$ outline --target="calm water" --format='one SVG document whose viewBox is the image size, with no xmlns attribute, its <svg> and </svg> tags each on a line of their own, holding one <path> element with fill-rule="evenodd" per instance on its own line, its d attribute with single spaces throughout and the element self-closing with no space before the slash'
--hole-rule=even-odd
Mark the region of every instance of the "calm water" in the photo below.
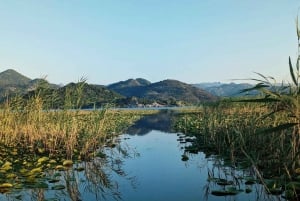
<svg viewBox="0 0 300 201">
<path fill-rule="evenodd" d="M 283 200 L 279 197 L 269 196 L 265 194 L 262 186 L 255 184 L 247 187 L 244 183 L 243 178 L 252 174 L 250 170 L 238 170 L 234 168 L 225 166 L 222 158 L 212 157 L 207 158 L 204 153 L 192 154 L 188 155 L 189 161 L 182 161 L 183 149 L 186 145 L 179 142 L 177 133 L 171 132 L 170 121 L 170 113 L 167 112 L 155 117 L 147 117 L 131 128 L 117 139 L 119 143 L 115 149 L 104 149 L 107 156 L 105 159 L 101 158 L 97 158 L 93 161 L 82 164 L 76 166 L 84 167 L 85 171 L 76 171 L 72 169 L 68 171 L 60 172 L 55 171 L 49 173 L 49 177 L 54 177 L 53 175 L 60 179 L 59 183 L 53 184 L 45 182 L 49 185 L 46 189 L 41 189 L 37 188 L 28 190 L 20 189 L 8 194 L 1 194 L 0 200 L 71 200 L 75 201 L 82 200 L 92 201 L 94 200 L 155 201 L 199 201 L 203 200 L 212 201 L 227 200 L 225 201 Z M 237 195 L 233 196 L 216 196 L 211 194 L 212 190 L 222 190 L 226 186 L 221 186 L 211 179 L 213 177 L 236 181 L 234 186 L 242 191 Z M 62 185 L 67 188 L 60 190 L 50 190 L 55 185 Z M 251 189 L 252 193 L 245 193 L 245 188 Z"/>
</svg>

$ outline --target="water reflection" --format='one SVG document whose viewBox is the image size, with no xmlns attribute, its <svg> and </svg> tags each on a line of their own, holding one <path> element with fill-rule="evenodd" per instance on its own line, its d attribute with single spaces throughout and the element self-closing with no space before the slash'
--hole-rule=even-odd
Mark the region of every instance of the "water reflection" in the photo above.
<svg viewBox="0 0 300 201">
<path fill-rule="evenodd" d="M 126 184 L 134 189 L 134 177 L 127 175 L 123 169 L 123 162 L 129 157 L 133 156 L 128 147 L 126 146 L 122 147 L 119 143 L 114 149 L 106 148 L 99 150 L 99 155 L 93 159 L 94 160 L 78 163 L 68 169 L 63 171 L 53 170 L 47 172 L 45 176 L 40 178 L 34 183 L 28 183 L 5 194 L 0 195 L 0 200 L 8 200 L 49 201 L 64 200 L 69 201 L 92 200 L 121 200 L 121 193 L 118 187 L 118 181 L 114 178 L 122 179 L 128 183 Z"/>
<path fill-rule="evenodd" d="M 172 123 L 173 115 L 176 115 L 176 111 L 162 111 L 157 115 L 149 115 L 139 121 L 138 123 L 127 130 L 126 134 L 119 136 L 119 141 L 114 148 L 102 148 L 93 160 L 76 164 L 71 168 L 65 171 L 61 171 L 55 170 L 48 172 L 45 178 L 40 180 L 40 186 L 29 189 L 25 186 L 20 189 L 15 189 L 11 193 L 0 195 L 0 200 L 25 200 L 52 201 L 59 200 L 73 201 L 88 200 L 92 201 L 97 200 L 105 200 L 110 201 L 114 200 L 135 201 L 145 200 L 152 201 L 162 201 L 166 200 L 179 201 L 185 200 L 228 201 L 233 200 L 238 201 L 249 200 L 253 201 L 272 200 L 282 200 L 281 196 L 273 196 L 266 194 L 263 186 L 258 183 L 255 173 L 251 168 L 240 168 L 227 162 L 224 158 L 213 156 L 208 157 L 202 152 L 193 153 L 186 151 L 186 147 L 191 145 L 191 141 L 186 139 L 178 141 L 183 136 L 172 133 Z M 182 161 L 182 155 L 188 155 L 188 161 Z M 233 193 L 230 195 L 220 195 L 225 192 Z M 254 183 L 250 182 L 253 179 Z"/>
<path fill-rule="evenodd" d="M 207 166 L 207 172 L 208 174 L 206 183 L 203 188 L 204 196 L 204 200 L 222 200 L 223 197 L 225 201 L 226 200 L 241 200 L 270 201 L 274 201 L 285 200 L 280 195 L 276 195 L 268 194 L 264 186 L 260 184 L 260 181 L 252 167 L 244 168 L 239 168 L 228 164 L 223 158 L 214 156 L 208 159 L 210 165 Z"/>
<path fill-rule="evenodd" d="M 150 131 L 155 130 L 165 132 L 172 132 L 174 131 L 172 127 L 172 121 L 176 112 L 175 110 L 159 110 L 161 111 L 157 114 L 147 115 L 142 118 L 138 121 L 124 133 L 128 133 L 132 135 L 144 135 L 149 133 Z"/>
</svg>

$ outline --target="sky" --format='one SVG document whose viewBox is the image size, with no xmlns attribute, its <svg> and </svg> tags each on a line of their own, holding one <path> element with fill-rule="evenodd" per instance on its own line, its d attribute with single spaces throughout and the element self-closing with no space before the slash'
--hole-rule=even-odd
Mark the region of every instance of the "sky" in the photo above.
<svg viewBox="0 0 300 201">
<path fill-rule="evenodd" d="M 295 63 L 297 55 L 297 40 L 295 20 L 299 11 L 300 0 L 41 0 L 0 0 L 0 72 L 9 69 L 13 69 L 30 78 L 41 78 L 46 77 L 48 81 L 58 84 L 65 84 L 86 78 L 88 83 L 99 84 L 108 84 L 132 78 L 144 78 L 152 82 L 168 79 L 174 79 L 189 83 L 212 82 L 245 82 L 236 79 L 258 78 L 254 72 L 275 77 L 277 81 L 290 80 L 288 64 L 288 56 Z"/>
</svg>

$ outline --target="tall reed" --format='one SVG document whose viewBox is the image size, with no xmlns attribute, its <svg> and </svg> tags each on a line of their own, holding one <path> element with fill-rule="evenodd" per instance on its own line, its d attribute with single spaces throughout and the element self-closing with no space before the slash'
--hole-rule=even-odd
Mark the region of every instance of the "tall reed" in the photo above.
<svg viewBox="0 0 300 201">
<path fill-rule="evenodd" d="M 105 144 L 108 139 L 114 136 L 116 132 L 119 132 L 121 128 L 131 123 L 139 117 L 136 115 L 128 114 L 106 108 L 100 110 L 84 111 L 80 109 L 82 105 L 83 86 L 85 85 L 85 80 L 81 80 L 76 87 L 75 91 L 67 88 L 64 100 L 64 108 L 55 110 L 51 109 L 55 102 L 59 97 L 54 91 L 43 85 L 39 85 L 36 91 L 27 97 L 21 96 L 17 96 L 7 99 L 0 112 L 0 146 L 4 146 L 18 149 L 18 151 L 25 150 L 29 153 L 38 154 L 46 154 L 54 156 L 59 154 L 67 158 L 82 157 L 88 157 L 100 146 Z"/>
<path fill-rule="evenodd" d="M 240 100 L 230 101 L 221 101 L 214 105 L 208 106 L 204 106 L 197 115 L 189 115 L 180 120 L 176 126 L 181 130 L 187 132 L 191 132 L 198 137 L 198 144 L 203 147 L 207 147 L 219 154 L 227 154 L 234 160 L 238 157 L 248 158 L 258 169 L 263 171 L 265 176 L 286 174 L 292 179 L 295 174 L 300 171 L 300 106 L 299 102 L 300 86 L 300 72 L 299 67 L 300 53 L 300 31 L 297 23 L 298 49 L 298 56 L 294 67 L 290 57 L 288 61 L 290 74 L 292 79 L 292 83 L 278 85 L 273 77 L 265 76 L 257 72 L 259 78 L 251 80 L 258 82 L 255 86 L 251 88 L 243 90 L 242 92 L 256 90 L 260 92 L 259 96 Z M 186 123 L 186 119 L 189 119 L 190 123 Z"/>
</svg>

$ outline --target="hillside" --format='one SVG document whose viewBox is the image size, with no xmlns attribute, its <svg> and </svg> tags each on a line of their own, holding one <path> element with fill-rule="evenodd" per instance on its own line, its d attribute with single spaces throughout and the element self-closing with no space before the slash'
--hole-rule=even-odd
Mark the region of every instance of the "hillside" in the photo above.
<svg viewBox="0 0 300 201">
<path fill-rule="evenodd" d="M 26 86 L 30 83 L 31 79 L 28 78 L 14 70 L 10 69 L 7 70 L 0 73 L 0 87 L 6 87 L 4 86 L 15 87 L 19 86 L 21 87 Z"/>
<path fill-rule="evenodd" d="M 51 84 L 46 81 L 42 79 L 33 79 L 33 80 L 21 74 L 14 70 L 10 69 L 7 70 L 0 73 L 0 101 L 4 98 L 9 95 L 20 94 L 25 94 L 30 91 L 35 89 L 41 82 L 49 87 L 54 88 L 58 88 L 58 86 L 53 84 Z"/>
<path fill-rule="evenodd" d="M 123 96 L 108 89 L 104 86 L 100 85 L 92 85 L 85 83 L 83 86 L 82 92 L 83 92 L 80 100 L 80 104 L 83 108 L 100 107 L 104 105 L 104 104 L 113 103 L 117 100 L 120 99 L 124 98 Z M 58 94 L 61 100 L 61 104 L 65 103 L 67 95 L 68 92 L 71 96 L 71 100 L 75 106 L 77 99 L 78 95 L 77 93 L 77 89 L 80 84 L 81 83 L 71 83 L 67 85 L 58 89 Z"/>
<path fill-rule="evenodd" d="M 246 93 L 241 93 L 242 90 L 247 89 L 253 87 L 253 85 L 246 83 L 236 84 L 238 83 L 227 83 L 229 84 L 221 83 L 198 83 L 200 84 L 195 84 L 193 85 L 197 87 L 203 89 L 216 96 L 221 97 L 236 97 L 248 95 L 256 95 L 259 93 L 256 91 L 250 91 Z"/>
<path fill-rule="evenodd" d="M 38 93 L 44 97 L 46 107 L 56 108 L 60 108 L 64 106 L 66 101 L 67 93 L 69 93 L 70 97 L 69 103 L 75 105 L 76 100 L 77 102 L 76 88 L 79 84 L 71 83 L 62 87 L 57 86 L 59 85 L 52 84 L 43 79 L 31 79 L 26 77 L 14 70 L 10 69 L 0 73 L 0 102 L 3 101 L 6 96 L 13 96 L 16 94 L 22 95 L 26 99 L 27 99 Z M 80 103 L 81 106 L 86 107 L 100 107 L 102 104 L 111 103 L 118 99 L 122 99 L 124 97 L 106 88 L 105 86 L 84 84 L 82 97 Z"/>
<path fill-rule="evenodd" d="M 150 84 L 150 82 L 145 85 L 140 84 L 136 82 L 134 82 L 138 84 L 132 85 L 132 80 L 128 80 L 126 81 L 117 83 L 108 86 L 108 88 L 114 90 L 119 93 L 125 96 L 130 97 L 136 97 L 140 99 L 156 100 L 165 104 L 170 104 L 176 102 L 180 102 L 188 104 L 195 104 L 206 101 L 213 101 L 217 98 L 204 90 L 182 82 L 175 80 L 166 80 Z M 125 84 L 128 83 L 128 85 Z"/>
<path fill-rule="evenodd" d="M 59 88 L 40 87 L 34 90 L 30 91 L 23 96 L 23 98 L 28 99 L 37 95 L 42 96 L 44 101 L 44 108 L 50 108 L 54 109 L 63 108 L 73 109 L 78 108 L 94 108 L 94 107 L 98 108 L 103 106 L 107 104 L 114 103 L 118 100 L 124 98 L 124 97 L 108 89 L 104 86 L 98 85 L 92 85 L 85 83 L 71 83 L 67 85 Z"/>
<path fill-rule="evenodd" d="M 136 96 L 136 94 L 141 94 L 145 86 L 147 86 L 151 84 L 151 82 L 145 79 L 139 78 L 136 79 L 129 79 L 125 81 L 121 81 L 116 83 L 111 84 L 107 86 L 109 89 L 114 91 L 124 96 L 129 97 Z"/>
<path fill-rule="evenodd" d="M 96 85 L 85 83 L 82 86 L 82 90 L 80 93 L 78 90 L 82 83 L 71 83 L 61 87 L 57 85 L 49 83 L 43 79 L 31 79 L 11 69 L 0 73 L 0 101 L 3 101 L 6 96 L 13 96 L 16 94 L 22 95 L 26 99 L 27 99 L 37 94 L 44 96 L 46 107 L 57 108 L 61 108 L 65 106 L 69 108 L 78 108 L 79 106 L 85 108 L 100 107 L 108 103 L 112 103 L 122 107 L 135 106 L 163 106 L 186 105 L 197 104 L 202 102 L 213 101 L 217 99 L 215 96 L 204 90 L 188 84 L 175 80 L 166 80 L 154 83 L 142 78 L 130 79 L 112 84 L 108 86 Z"/>
</svg>

